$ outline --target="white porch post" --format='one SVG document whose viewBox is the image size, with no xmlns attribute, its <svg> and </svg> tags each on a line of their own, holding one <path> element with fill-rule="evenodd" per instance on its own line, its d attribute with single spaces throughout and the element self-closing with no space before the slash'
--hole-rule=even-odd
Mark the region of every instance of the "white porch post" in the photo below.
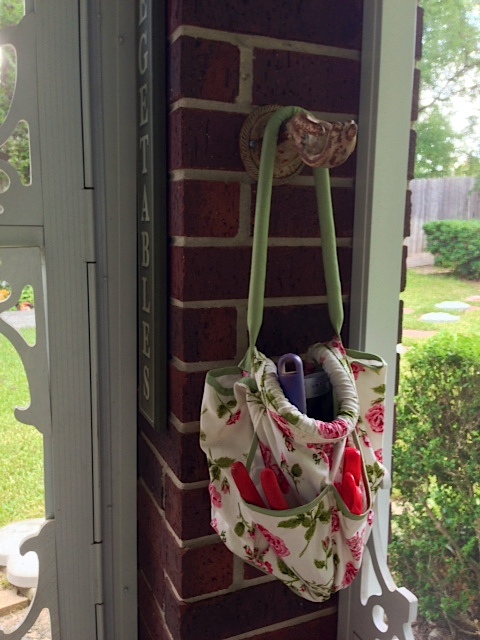
<svg viewBox="0 0 480 640">
<path fill-rule="evenodd" d="M 393 410 L 404 219 L 407 183 L 407 170 L 410 136 L 417 0 L 367 0 L 364 4 L 361 95 L 358 148 L 350 330 L 349 346 L 381 355 L 389 364 L 384 460 L 390 471 L 393 433 Z M 386 562 L 386 554 L 389 518 L 389 488 L 380 491 L 377 513 L 377 526 L 369 544 L 369 551 L 360 577 L 349 590 L 341 594 L 338 639 L 384 640 L 413 638 L 410 624 L 416 617 L 416 598 L 406 590 L 397 588 L 390 579 Z"/>
<path fill-rule="evenodd" d="M 136 80 L 136 3 L 125 0 L 99 0 L 96 8 L 89 7 L 85 15 L 87 32 L 90 44 L 88 60 L 84 60 L 84 70 L 88 67 L 90 140 L 92 146 L 91 165 L 94 205 L 97 212 L 95 234 L 97 248 L 96 281 L 97 291 L 99 359 L 98 406 L 101 427 L 98 434 L 100 442 L 99 474 L 103 544 L 103 581 L 105 604 L 102 611 L 105 640 L 136 640 L 137 634 L 136 476 L 137 403 L 136 264 Z"/>
</svg>

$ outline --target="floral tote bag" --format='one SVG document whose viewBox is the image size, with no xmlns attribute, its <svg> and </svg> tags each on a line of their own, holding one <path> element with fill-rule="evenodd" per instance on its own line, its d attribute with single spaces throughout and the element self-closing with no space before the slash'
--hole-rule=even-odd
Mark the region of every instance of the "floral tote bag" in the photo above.
<svg viewBox="0 0 480 640">
<path fill-rule="evenodd" d="M 280 125 L 300 109 L 289 107 L 273 113 L 265 130 L 259 173 L 248 309 L 249 350 L 239 366 L 210 371 L 206 378 L 200 421 L 200 444 L 207 457 L 210 476 L 209 487 L 213 528 L 227 547 L 246 562 L 275 577 L 300 596 L 319 603 L 351 583 L 359 571 L 364 548 L 372 526 L 374 499 L 385 473 L 382 458 L 383 425 L 386 365 L 377 355 L 345 350 L 339 337 L 343 315 L 328 169 L 314 169 L 322 237 L 322 249 L 330 318 L 336 333 L 329 342 L 309 346 L 303 357 L 304 372 L 312 371 L 326 380 L 323 407 L 315 416 L 304 413 L 286 397 L 279 380 L 277 365 L 255 347 L 263 319 L 268 230 L 275 146 Z M 239 480 L 239 468 L 255 496 L 250 499 Z M 356 477 L 346 470 L 353 453 Z"/>
</svg>

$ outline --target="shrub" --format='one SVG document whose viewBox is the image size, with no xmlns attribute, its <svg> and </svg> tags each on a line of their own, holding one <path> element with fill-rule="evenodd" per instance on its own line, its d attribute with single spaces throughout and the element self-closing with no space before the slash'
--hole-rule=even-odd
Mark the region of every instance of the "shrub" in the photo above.
<svg viewBox="0 0 480 640">
<path fill-rule="evenodd" d="M 32 285 L 25 285 L 22 290 L 20 297 L 14 306 L 10 310 L 20 309 L 23 306 L 28 305 L 28 307 L 33 308 L 34 306 L 34 291 Z M 10 284 L 4 280 L 0 282 L 0 302 L 1 302 L 9 298 L 12 294 L 12 290 Z"/>
<path fill-rule="evenodd" d="M 480 630 L 476 625 L 480 614 L 480 339 L 442 333 L 427 341 L 419 343 L 406 354 L 405 372 L 402 376 L 397 408 L 397 438 L 394 447 L 394 483 L 397 515 L 392 520 L 391 568 L 399 583 L 404 584 L 418 596 L 420 612 L 430 621 L 445 619 L 450 625 L 459 626 L 470 633 Z"/>
<path fill-rule="evenodd" d="M 423 228 L 427 237 L 427 250 L 435 256 L 435 265 L 451 269 L 459 276 L 468 279 L 480 279 L 480 220 L 445 220 L 426 223 Z"/>
<path fill-rule="evenodd" d="M 30 285 L 25 285 L 25 286 L 22 290 L 20 298 L 18 302 L 18 304 L 22 304 L 29 303 L 31 307 L 32 306 L 34 305 L 34 291 L 32 286 Z"/>
</svg>

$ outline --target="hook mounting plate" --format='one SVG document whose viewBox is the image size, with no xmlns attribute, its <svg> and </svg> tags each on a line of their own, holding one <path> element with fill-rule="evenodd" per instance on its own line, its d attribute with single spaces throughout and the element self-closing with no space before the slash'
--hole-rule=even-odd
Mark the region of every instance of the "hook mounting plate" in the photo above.
<svg viewBox="0 0 480 640">
<path fill-rule="evenodd" d="M 259 107 L 248 116 L 243 125 L 240 134 L 240 154 L 246 170 L 250 177 L 257 181 L 258 177 L 263 136 L 266 125 L 272 113 L 281 108 L 278 104 Z M 304 164 L 287 134 L 286 130 L 282 127 L 280 131 L 275 160 L 273 180 L 274 185 L 282 184 L 302 171 Z"/>
</svg>

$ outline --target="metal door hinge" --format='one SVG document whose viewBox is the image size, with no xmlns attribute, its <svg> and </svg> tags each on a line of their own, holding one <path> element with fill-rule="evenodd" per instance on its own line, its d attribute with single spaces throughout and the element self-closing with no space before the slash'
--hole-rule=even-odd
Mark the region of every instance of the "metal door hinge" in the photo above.
<svg viewBox="0 0 480 640">
<path fill-rule="evenodd" d="M 91 547 L 92 553 L 93 592 L 93 604 L 95 608 L 96 640 L 105 640 L 104 609 L 104 599 L 103 576 L 103 543 L 99 542 L 100 543 L 93 543 Z"/>
<path fill-rule="evenodd" d="M 91 545 L 92 557 L 93 587 L 93 604 L 98 605 L 103 604 L 104 597 L 103 588 L 103 543 L 94 543 Z"/>
</svg>

